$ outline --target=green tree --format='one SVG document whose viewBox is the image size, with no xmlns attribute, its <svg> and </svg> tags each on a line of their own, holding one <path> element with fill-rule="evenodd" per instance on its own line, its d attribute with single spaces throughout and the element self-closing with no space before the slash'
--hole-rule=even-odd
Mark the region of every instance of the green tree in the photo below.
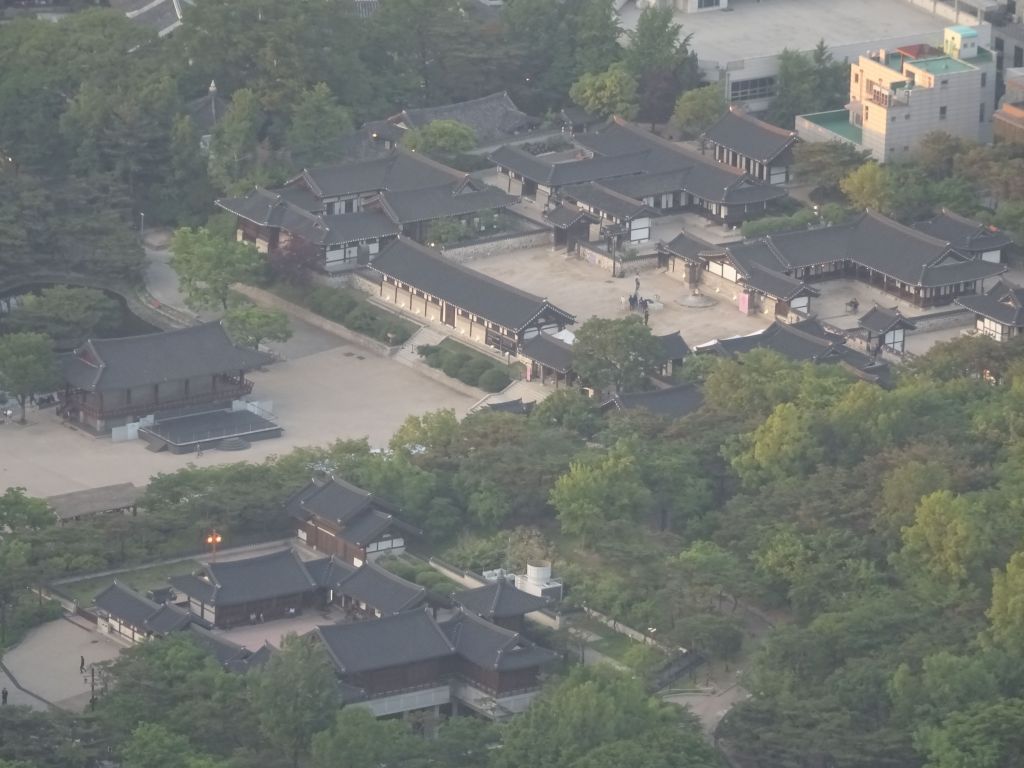
<svg viewBox="0 0 1024 768">
<path fill-rule="evenodd" d="M 351 112 L 338 104 L 326 83 L 319 83 L 302 93 L 293 109 L 286 139 L 294 163 L 300 167 L 325 164 L 340 159 L 342 152 L 342 138 L 354 129 Z"/>
<path fill-rule="evenodd" d="M 158 209 L 161 214 L 160 219 L 186 226 L 194 226 L 206 221 L 209 210 L 209 201 L 216 196 L 208 174 L 208 157 L 202 150 L 200 135 L 189 116 L 181 115 L 175 120 L 171 131 L 169 171 L 166 183 L 160 191 Z M 232 217 L 232 236 L 234 232 L 234 217 Z"/>
<path fill-rule="evenodd" d="M 32 576 L 29 558 L 29 546 L 23 542 L 8 538 L 0 542 L 0 648 L 5 647 L 7 642 L 8 626 L 9 617 L 32 582 Z"/>
<path fill-rule="evenodd" d="M 264 341 L 284 342 L 291 338 L 292 332 L 287 315 L 279 309 L 266 309 L 249 304 L 228 308 L 223 320 L 225 327 L 235 343 L 257 349 Z"/>
<path fill-rule="evenodd" d="M 673 123 L 689 137 L 698 137 L 715 123 L 729 107 L 722 87 L 717 83 L 690 90 L 682 94 L 676 102 L 673 114 Z"/>
<path fill-rule="evenodd" d="M 260 151 L 261 132 L 264 116 L 256 94 L 251 90 L 244 88 L 234 92 L 228 111 L 215 127 L 210 151 L 209 170 L 210 179 L 221 190 L 229 193 L 243 191 L 259 180 L 259 172 L 261 165 Z"/>
<path fill-rule="evenodd" d="M 855 169 L 841 180 L 839 187 L 856 209 L 871 209 L 884 214 L 889 212 L 894 202 L 894 189 L 891 174 L 886 168 L 876 162 L 869 162 Z"/>
<path fill-rule="evenodd" d="M 779 480 L 789 477 L 807 477 L 825 457 L 822 444 L 815 432 L 815 417 L 812 411 L 806 407 L 802 408 L 793 403 L 781 403 L 750 437 L 744 450 L 734 458 L 732 464 L 746 487 L 753 488 L 772 480 Z"/>
<path fill-rule="evenodd" d="M 990 624 L 990 634 L 997 645 L 1018 656 L 1024 656 L 1024 606 L 1020 597 L 1024 592 L 1024 553 L 1018 552 L 1011 557 L 1004 570 L 993 572 L 992 601 L 987 613 Z"/>
<path fill-rule="evenodd" d="M 916 570 L 923 573 L 928 579 L 940 584 L 959 585 L 977 575 L 986 546 L 985 535 L 979 520 L 980 510 L 968 497 L 955 495 L 947 491 L 937 491 L 921 499 L 915 514 L 914 523 L 903 530 L 901 557 Z"/>
<path fill-rule="evenodd" d="M 810 55 L 785 48 L 779 56 L 779 67 L 776 79 L 776 94 L 767 112 L 768 120 L 784 128 L 793 129 L 796 115 L 820 112 L 841 107 L 846 100 L 848 67 L 841 62 L 834 61 L 824 42 L 820 42 Z"/>
<path fill-rule="evenodd" d="M 922 171 L 930 178 L 937 181 L 947 178 L 953 173 L 956 158 L 966 150 L 968 146 L 966 141 L 942 131 L 933 131 L 922 137 L 915 148 L 913 155 L 913 160 Z"/>
<path fill-rule="evenodd" d="M 517 768 L 528 765 L 537 768 L 561 768 L 568 765 L 590 768 L 608 768 L 625 764 L 651 768 L 670 765 L 676 768 L 712 768 L 718 764 L 714 751 L 701 734 L 696 719 L 681 709 L 648 696 L 639 680 L 607 669 L 587 670 L 577 668 L 564 680 L 548 688 L 532 705 L 527 714 L 511 721 L 502 732 L 502 747 L 494 753 L 494 768 Z"/>
<path fill-rule="evenodd" d="M 672 8 L 665 6 L 647 6 L 640 14 L 635 29 L 628 33 L 629 42 L 623 60 L 626 69 L 637 82 L 639 119 L 653 123 L 668 121 L 672 107 L 681 92 L 697 86 L 701 79 L 696 57 L 690 50 L 691 35 L 683 36 L 681 26 L 675 22 Z"/>
<path fill-rule="evenodd" d="M 126 768 L 179 768 L 187 763 L 191 750 L 189 742 L 186 737 L 172 733 L 162 725 L 154 723 L 142 723 L 133 732 L 121 749 L 122 763 Z"/>
<path fill-rule="evenodd" d="M 610 388 L 619 393 L 638 389 L 660 366 L 662 353 L 658 341 L 640 318 L 607 319 L 594 317 L 584 322 L 576 333 L 576 340 L 573 346 L 573 365 L 577 373 L 586 384 L 604 389 Z"/>
<path fill-rule="evenodd" d="M 637 112 L 637 88 L 636 81 L 624 66 L 616 63 L 604 72 L 595 74 L 589 73 L 584 74 L 572 85 L 569 94 L 574 102 L 596 116 L 603 117 L 617 114 L 630 120 Z"/>
<path fill-rule="evenodd" d="M 284 641 L 280 652 L 274 655 L 261 672 L 254 693 L 254 706 L 265 740 L 288 759 L 288 763 L 297 767 L 310 749 L 313 736 L 328 726 L 339 704 L 335 672 L 323 647 L 313 636 L 302 637 L 288 636 Z"/>
<path fill-rule="evenodd" d="M 622 32 L 612 0 L 585 0 L 580 8 L 572 17 L 575 29 L 571 39 L 575 46 L 576 73 L 580 75 L 589 73 L 596 74 L 604 71 L 622 56 L 622 48 L 619 42 Z"/>
<path fill-rule="evenodd" d="M 263 256 L 252 246 L 245 243 L 217 238 L 204 228 L 194 229 L 181 228 L 175 231 L 171 244 L 173 255 L 170 264 L 177 274 L 188 305 L 193 308 L 228 309 L 231 287 L 234 283 L 247 281 L 258 277 L 264 265 Z"/>
<path fill-rule="evenodd" d="M 852 172 L 867 163 L 870 158 L 870 150 L 860 150 L 854 145 L 836 140 L 828 142 L 800 142 L 793 149 L 794 159 L 793 167 L 794 175 L 800 180 L 822 188 L 838 190 L 840 182 Z"/>
<path fill-rule="evenodd" d="M 4 494 L 0 497 L 0 530 L 5 530 L 17 534 L 21 532 L 38 530 L 52 526 L 54 522 L 54 515 L 44 500 L 28 496 L 25 489 L 21 487 L 8 487 Z"/>
<path fill-rule="evenodd" d="M 412 733 L 406 721 L 398 720 L 379 720 L 370 711 L 360 708 L 346 708 L 337 713 L 330 727 L 313 735 L 310 764 L 315 768 L 338 768 L 340 758 L 343 765 L 360 766 L 397 766 L 406 764 L 407 760 L 422 754 L 426 745 Z"/>
<path fill-rule="evenodd" d="M 576 462 L 572 464 L 568 473 L 558 478 L 551 492 L 551 503 L 557 512 L 562 529 L 567 533 L 580 537 L 587 543 L 607 531 L 610 525 L 624 525 L 636 522 L 649 509 L 651 502 L 651 492 L 642 484 L 638 469 L 631 458 L 608 457 L 593 463 Z"/>
<path fill-rule="evenodd" d="M 104 333 L 115 329 L 121 321 L 122 309 L 117 301 L 97 289 L 58 285 L 42 289 L 38 295 L 28 294 L 10 315 L 6 323 L 16 330 L 44 333 L 51 337 L 60 347 L 69 348 L 98 333 Z"/>
<path fill-rule="evenodd" d="M 30 396 L 55 389 L 59 379 L 52 341 L 44 334 L 23 332 L 0 336 L 0 389 L 14 395 L 21 409 L 20 423 L 26 423 L 26 403 Z"/>
<path fill-rule="evenodd" d="M 579 391 L 572 389 L 557 391 L 540 401 L 530 415 L 531 421 L 546 427 L 556 425 L 576 433 L 587 439 L 597 433 L 603 423 L 601 415 L 597 410 L 595 402 Z"/>
<path fill-rule="evenodd" d="M 436 120 L 428 123 L 421 128 L 408 130 L 402 137 L 402 144 L 409 149 L 429 155 L 448 158 L 470 151 L 476 146 L 476 136 L 471 128 L 455 120 Z"/>
<path fill-rule="evenodd" d="M 1024 699 L 999 699 L 994 701 L 975 704 L 964 711 L 953 713 L 939 727 L 927 729 L 917 740 L 921 752 L 928 757 L 927 768 L 1004 768 L 1020 764 L 1024 757 Z"/>
</svg>

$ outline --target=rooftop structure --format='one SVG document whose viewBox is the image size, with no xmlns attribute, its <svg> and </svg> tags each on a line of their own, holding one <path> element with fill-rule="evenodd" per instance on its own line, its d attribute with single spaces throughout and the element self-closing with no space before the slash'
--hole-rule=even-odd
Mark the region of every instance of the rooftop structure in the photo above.
<svg viewBox="0 0 1024 768">
<path fill-rule="evenodd" d="M 953 248 L 989 262 L 999 263 L 1004 260 L 1005 252 L 1014 242 L 1006 233 L 996 227 L 961 216 L 950 210 L 944 208 L 939 214 L 928 220 L 913 224 L 915 228 L 933 237 L 948 241 Z"/>
<path fill-rule="evenodd" d="M 732 105 L 700 138 L 710 146 L 712 154 L 717 161 L 746 172 L 759 180 L 775 184 L 789 182 L 789 167 L 792 162 L 792 147 L 798 139 L 795 132 L 782 129 L 746 114 L 738 105 Z"/>
<path fill-rule="evenodd" d="M 704 399 L 700 388 L 692 384 L 683 384 L 676 386 L 645 392 L 619 394 L 612 397 L 602 405 L 602 410 L 628 411 L 633 410 L 645 410 L 655 415 L 673 419 L 681 418 L 698 410 L 703 405 Z"/>
<path fill-rule="evenodd" d="M 867 149 L 881 162 L 908 160 L 922 138 L 931 132 L 940 131 L 965 139 L 984 143 L 991 139 L 996 85 L 994 56 L 980 45 L 978 31 L 962 26 L 945 28 L 941 52 L 925 44 L 903 46 L 893 50 L 884 48 L 860 57 L 850 68 L 850 101 L 846 109 L 797 117 L 797 130 L 802 139 L 813 141 L 845 140 Z M 842 128 L 844 117 L 850 128 Z"/>
<path fill-rule="evenodd" d="M 956 303 L 974 313 L 976 320 L 976 331 L 999 341 L 1006 341 L 1024 332 L 1024 289 L 1006 279 L 998 281 L 986 294 L 958 298 Z"/>
<path fill-rule="evenodd" d="M 138 487 L 131 483 L 122 483 L 89 489 L 48 497 L 45 501 L 62 524 L 99 514 L 117 513 L 126 514 L 135 513 L 137 502 L 146 489 Z"/>
<path fill-rule="evenodd" d="M 520 111 L 507 92 L 499 92 L 471 100 L 442 106 L 407 109 L 388 119 L 392 124 L 408 129 L 421 128 L 431 122 L 442 120 L 456 121 L 472 129 L 479 144 L 483 145 L 506 139 L 538 125 L 541 121 Z"/>
</svg>

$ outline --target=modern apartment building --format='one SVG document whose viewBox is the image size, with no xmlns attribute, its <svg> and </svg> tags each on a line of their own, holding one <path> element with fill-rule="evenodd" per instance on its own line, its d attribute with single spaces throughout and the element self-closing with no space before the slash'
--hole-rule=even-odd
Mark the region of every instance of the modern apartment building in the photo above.
<svg viewBox="0 0 1024 768">
<path fill-rule="evenodd" d="M 801 138 L 810 141 L 842 140 L 867 149 L 881 162 L 908 160 L 920 140 L 929 133 L 939 131 L 977 142 L 991 142 L 993 114 L 995 110 L 995 61 L 992 53 L 980 44 L 977 30 L 966 26 L 952 26 L 945 29 L 941 51 L 928 44 L 905 45 L 893 50 L 882 49 L 862 57 L 850 68 L 850 102 L 845 109 L 797 117 L 796 129 Z"/>
</svg>

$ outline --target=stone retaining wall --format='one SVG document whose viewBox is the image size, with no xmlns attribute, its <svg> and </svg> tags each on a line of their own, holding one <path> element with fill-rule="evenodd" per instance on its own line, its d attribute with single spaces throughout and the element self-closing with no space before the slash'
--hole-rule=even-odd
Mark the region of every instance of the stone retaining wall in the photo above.
<svg viewBox="0 0 1024 768">
<path fill-rule="evenodd" d="M 553 244 L 553 234 L 550 230 L 540 229 L 500 239 L 488 240 L 460 245 L 440 250 L 443 256 L 460 263 L 482 257 Z"/>
</svg>

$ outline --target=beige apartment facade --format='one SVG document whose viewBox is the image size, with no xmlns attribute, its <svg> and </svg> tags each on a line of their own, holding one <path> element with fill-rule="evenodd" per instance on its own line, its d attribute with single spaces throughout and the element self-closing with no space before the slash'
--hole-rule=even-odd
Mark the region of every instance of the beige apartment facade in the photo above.
<svg viewBox="0 0 1024 768">
<path fill-rule="evenodd" d="M 910 45 L 862 56 L 850 68 L 850 102 L 844 110 L 798 116 L 797 131 L 803 140 L 816 141 L 842 140 L 871 151 L 874 158 L 881 162 L 897 162 L 909 159 L 922 138 L 931 132 L 940 131 L 968 140 L 988 144 L 992 139 L 993 116 L 995 109 L 995 58 L 979 43 L 977 30 L 962 25 L 945 29 L 942 51 L 926 44 Z"/>
</svg>

